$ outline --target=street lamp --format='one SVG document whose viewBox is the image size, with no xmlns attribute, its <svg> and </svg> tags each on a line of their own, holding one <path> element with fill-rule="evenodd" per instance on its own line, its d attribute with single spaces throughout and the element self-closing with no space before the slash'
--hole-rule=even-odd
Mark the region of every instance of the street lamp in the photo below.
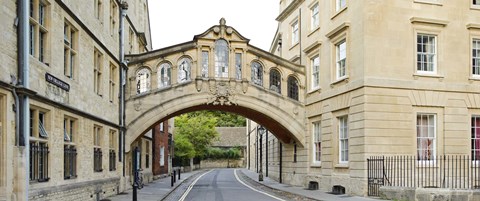
<svg viewBox="0 0 480 201">
<path fill-rule="evenodd" d="M 262 164 L 263 162 L 262 157 L 263 159 L 262 144 L 262 136 L 265 131 L 265 128 L 263 126 L 259 126 L 258 128 L 257 126 L 257 132 L 260 136 L 260 143 L 259 141 L 260 149 L 260 162 L 259 179 L 257 180 L 262 181 L 263 181 L 263 169 L 262 171 L 263 167 Z"/>
</svg>

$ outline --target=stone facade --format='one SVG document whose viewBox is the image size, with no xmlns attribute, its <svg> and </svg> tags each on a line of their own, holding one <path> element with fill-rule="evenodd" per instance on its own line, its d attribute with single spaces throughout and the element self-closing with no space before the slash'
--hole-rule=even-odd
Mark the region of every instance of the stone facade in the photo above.
<svg viewBox="0 0 480 201">
<path fill-rule="evenodd" d="M 33 93 L 29 95 L 30 101 L 31 124 L 30 151 L 34 169 L 29 168 L 30 164 L 25 164 L 26 154 L 23 146 L 18 146 L 16 130 L 17 103 L 15 98 L 18 78 L 17 53 L 17 31 L 16 22 L 18 1 L 7 0 L 2 2 L 1 23 L 4 27 L 1 32 L 0 67 L 0 151 L 0 200 L 95 200 L 124 191 L 129 184 L 123 175 L 125 159 L 119 160 L 119 148 L 123 145 L 119 143 L 119 106 L 118 95 L 120 82 L 119 73 L 120 66 L 119 59 L 120 52 L 119 37 L 120 1 L 115 0 L 89 1 L 31 0 L 29 47 L 29 88 Z M 125 22 L 126 53 L 139 53 L 151 50 L 147 1 L 123 0 L 129 5 Z M 76 159 L 67 159 L 67 147 L 71 148 L 71 157 Z M 73 175 L 67 175 L 66 169 L 72 170 Z M 24 174 L 28 168 L 33 176 Z M 29 195 L 25 196 L 28 188 Z"/>
<path fill-rule="evenodd" d="M 368 1 L 340 0 L 280 0 L 279 27 L 269 52 L 305 66 L 306 81 L 305 108 L 307 120 L 305 150 L 299 151 L 298 160 L 301 165 L 295 170 L 296 164 L 286 164 L 284 182 L 305 186 L 311 181 L 318 181 L 323 191 L 330 191 L 335 184 L 344 186 L 348 195 L 367 195 L 367 157 L 378 155 L 419 155 L 421 146 L 417 141 L 417 128 L 419 119 L 427 116 L 433 120 L 432 132 L 434 144 L 428 147 L 430 153 L 470 155 L 472 150 L 471 124 L 479 113 L 480 106 L 476 101 L 480 91 L 478 73 L 473 65 L 472 50 L 479 38 L 480 26 L 477 21 L 480 16 L 479 6 L 473 1 L 447 1 L 425 0 L 393 1 L 374 0 Z M 426 52 L 433 55 L 429 65 L 416 60 Z M 290 158 L 291 148 L 285 145 L 283 158 Z M 340 155 L 342 147 L 348 149 L 347 158 Z M 315 141 L 321 142 L 321 149 L 316 154 Z M 429 49 L 425 48 L 424 40 L 428 36 L 430 41 Z M 348 142 L 348 146 L 342 146 L 341 141 Z M 316 129 L 320 133 L 319 138 L 315 136 Z M 319 152 L 321 157 L 317 162 L 316 156 Z M 348 137 L 344 139 L 345 130 Z"/>
</svg>

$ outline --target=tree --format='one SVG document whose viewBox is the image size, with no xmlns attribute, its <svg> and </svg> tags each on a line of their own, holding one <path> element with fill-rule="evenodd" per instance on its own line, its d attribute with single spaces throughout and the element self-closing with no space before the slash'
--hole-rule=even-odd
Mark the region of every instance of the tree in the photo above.
<svg viewBox="0 0 480 201">
<path fill-rule="evenodd" d="M 216 124 L 216 118 L 212 118 L 207 115 L 193 114 L 189 113 L 175 117 L 176 126 L 177 126 L 175 135 L 180 138 L 184 138 L 190 142 L 193 146 L 194 151 L 196 157 L 203 157 L 207 151 L 207 149 L 215 139 L 216 141 L 219 135 L 215 128 Z M 182 149 L 178 151 L 183 152 Z M 177 144 L 175 141 L 175 147 Z"/>
<path fill-rule="evenodd" d="M 174 150 L 174 155 L 182 164 L 186 163 L 189 159 L 194 157 L 196 153 L 193 145 L 184 135 L 175 135 L 174 138 L 175 143 Z"/>
</svg>

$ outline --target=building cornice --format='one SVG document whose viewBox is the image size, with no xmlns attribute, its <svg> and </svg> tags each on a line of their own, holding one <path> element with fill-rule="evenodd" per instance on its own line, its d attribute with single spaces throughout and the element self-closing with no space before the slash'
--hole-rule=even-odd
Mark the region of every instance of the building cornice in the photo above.
<svg viewBox="0 0 480 201">
<path fill-rule="evenodd" d="M 417 23 L 428 24 L 440 26 L 444 26 L 443 27 L 447 25 L 448 23 L 448 21 L 443 20 L 433 19 L 418 17 L 413 17 L 409 19 L 412 24 L 419 24 Z"/>
<path fill-rule="evenodd" d="M 249 52 L 255 55 L 264 59 L 271 60 L 271 61 L 280 65 L 293 71 L 294 72 L 304 75 L 305 75 L 304 67 L 300 65 L 295 64 L 285 59 L 272 54 L 254 46 L 250 45 L 249 44 L 248 52 Z"/>
<path fill-rule="evenodd" d="M 187 42 L 159 49 L 152 51 L 139 54 L 133 54 L 124 56 L 127 61 L 128 59 L 128 64 L 135 64 L 143 62 L 143 61 L 152 59 L 157 58 L 179 52 L 183 52 L 196 48 L 196 44 L 194 41 L 191 41 Z"/>
<path fill-rule="evenodd" d="M 291 2 L 289 6 L 282 11 L 276 19 L 276 20 L 280 22 L 287 18 L 293 11 L 305 0 L 295 0 Z"/>
</svg>

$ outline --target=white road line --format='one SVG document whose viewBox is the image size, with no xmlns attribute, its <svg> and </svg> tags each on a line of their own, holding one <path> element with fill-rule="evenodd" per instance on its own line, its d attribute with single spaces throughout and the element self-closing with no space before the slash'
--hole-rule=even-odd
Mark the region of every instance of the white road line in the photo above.
<svg viewBox="0 0 480 201">
<path fill-rule="evenodd" d="M 193 180 L 195 181 L 191 183 L 187 189 L 187 190 L 182 196 L 179 200 L 180 201 L 184 201 L 184 200 L 187 196 L 193 187 L 200 178 L 206 174 L 207 174 L 214 170 L 215 169 L 213 169 L 209 171 L 204 173 L 198 177 L 197 176 L 196 180 Z"/>
<path fill-rule="evenodd" d="M 246 184 L 242 181 L 239 178 L 237 174 L 237 170 L 234 170 L 234 173 L 236 178 L 240 183 L 254 191 L 258 192 L 273 198 L 278 200 L 281 201 L 286 201 L 282 199 L 275 196 L 269 194 L 265 192 L 260 191 Z"/>
</svg>

